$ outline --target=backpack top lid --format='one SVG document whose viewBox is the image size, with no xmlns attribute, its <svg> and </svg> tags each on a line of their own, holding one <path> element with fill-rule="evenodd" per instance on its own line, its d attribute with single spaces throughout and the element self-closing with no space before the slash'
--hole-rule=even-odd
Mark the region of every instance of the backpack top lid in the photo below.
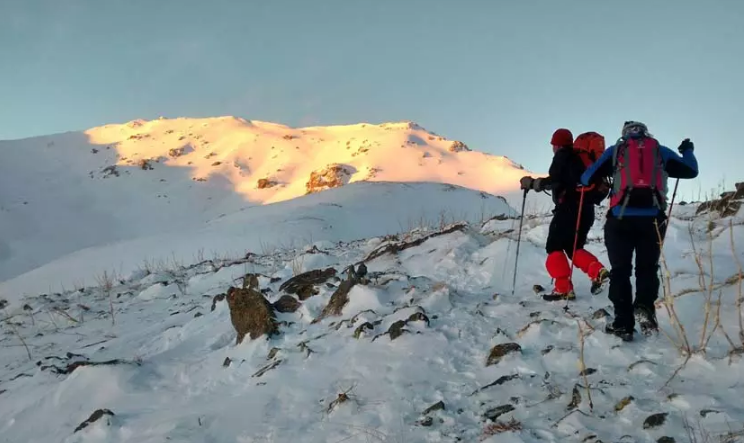
<svg viewBox="0 0 744 443">
<path fill-rule="evenodd" d="M 582 159 L 587 167 L 596 161 L 602 155 L 605 150 L 605 139 L 601 134 L 594 132 L 586 132 L 579 135 L 574 142 L 574 149 Z"/>
</svg>

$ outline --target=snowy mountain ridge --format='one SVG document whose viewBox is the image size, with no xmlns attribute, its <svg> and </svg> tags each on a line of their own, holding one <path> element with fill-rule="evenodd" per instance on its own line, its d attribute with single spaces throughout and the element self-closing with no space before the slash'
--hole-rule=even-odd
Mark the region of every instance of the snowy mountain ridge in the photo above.
<svg viewBox="0 0 744 443">
<path fill-rule="evenodd" d="M 283 202 L 336 187 L 362 182 L 445 183 L 507 198 L 512 205 L 519 204 L 518 179 L 527 172 L 506 158 L 470 150 L 464 143 L 448 140 L 409 122 L 300 128 L 230 117 L 198 119 L 178 118 L 107 125 L 85 131 L 0 142 L 4 173 L 0 175 L 0 212 L 4 224 L 0 234 L 0 280 L 9 280 L 80 251 L 154 236 L 198 231 L 219 220 L 247 210 L 261 211 L 257 206 Z M 431 195 L 432 201 L 424 202 L 414 196 L 413 205 L 418 212 L 447 211 L 450 200 Z M 393 216 L 404 220 L 420 216 L 400 205 L 404 212 Z M 144 250 L 141 258 L 157 259 Z M 174 251 L 165 249 L 158 254 L 168 256 Z M 45 284 L 58 287 L 59 282 L 51 281 Z M 120 263 L 105 263 L 118 269 Z"/>
</svg>

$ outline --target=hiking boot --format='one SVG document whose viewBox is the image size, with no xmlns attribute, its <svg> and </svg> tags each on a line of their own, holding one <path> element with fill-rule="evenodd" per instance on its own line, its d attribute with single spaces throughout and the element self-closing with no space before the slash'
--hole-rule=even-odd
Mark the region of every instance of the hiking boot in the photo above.
<svg viewBox="0 0 744 443">
<path fill-rule="evenodd" d="M 617 326 L 614 322 L 606 325 L 605 329 L 605 333 L 616 336 L 620 338 L 624 341 L 628 342 L 633 340 L 633 336 L 634 330 L 626 326 Z"/>
<path fill-rule="evenodd" d="M 606 268 L 602 268 L 599 273 L 596 279 L 592 280 L 592 283 L 590 291 L 593 295 L 595 295 L 603 291 L 603 290 L 610 279 L 610 272 Z"/>
<path fill-rule="evenodd" d="M 550 302 L 557 301 L 572 301 L 576 299 L 574 291 L 570 290 L 566 293 L 561 293 L 554 290 L 552 293 L 548 294 L 542 296 L 543 300 Z"/>
<path fill-rule="evenodd" d="M 646 335 L 650 335 L 655 332 L 658 332 L 659 328 L 655 313 L 655 309 L 651 309 L 641 306 L 636 306 L 634 310 L 634 317 L 636 322 L 639 326 L 642 334 Z"/>
</svg>

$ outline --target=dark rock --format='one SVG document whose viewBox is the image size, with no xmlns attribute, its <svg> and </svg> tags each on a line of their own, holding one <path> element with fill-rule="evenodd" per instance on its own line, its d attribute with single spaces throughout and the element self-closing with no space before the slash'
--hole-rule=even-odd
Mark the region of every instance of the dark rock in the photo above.
<svg viewBox="0 0 744 443">
<path fill-rule="evenodd" d="M 279 184 L 275 181 L 266 178 L 262 178 L 257 181 L 257 188 L 260 189 L 264 189 L 273 187 Z"/>
<path fill-rule="evenodd" d="M 316 323 L 329 316 L 340 316 L 344 307 L 349 302 L 349 291 L 360 281 L 354 270 L 353 266 L 350 266 L 347 279 L 343 281 L 332 295 L 328 303 L 321 313 L 312 323 Z"/>
<path fill-rule="evenodd" d="M 514 374 L 510 375 L 500 376 L 497 380 L 474 391 L 471 395 L 474 395 L 484 390 L 494 386 L 498 386 L 503 384 L 509 381 L 520 378 L 519 374 Z"/>
<path fill-rule="evenodd" d="M 673 437 L 663 436 L 657 440 L 657 443 L 676 443 L 676 441 Z"/>
<path fill-rule="evenodd" d="M 0 309 L 3 309 L 9 305 L 8 301 L 4 299 L 0 299 Z"/>
<path fill-rule="evenodd" d="M 33 311 L 33 308 L 28 304 L 24 304 L 22 308 L 25 311 Z"/>
<path fill-rule="evenodd" d="M 720 413 L 720 411 L 708 409 L 704 409 L 699 412 L 700 416 L 704 418 L 709 414 L 714 413 Z"/>
<path fill-rule="evenodd" d="M 507 343 L 494 346 L 491 350 L 487 359 L 486 366 L 490 366 L 496 364 L 505 356 L 509 354 L 517 352 L 521 352 L 521 346 L 516 343 Z"/>
<path fill-rule="evenodd" d="M 370 331 L 374 329 L 374 325 L 368 322 L 365 322 L 356 328 L 353 334 L 354 338 L 358 339 L 363 335 L 365 331 L 370 330 Z"/>
<path fill-rule="evenodd" d="M 578 385 L 575 385 L 572 391 L 572 397 L 570 402 L 568 406 L 567 407 L 568 410 L 573 410 L 577 408 L 581 403 L 582 399 L 580 391 Z"/>
<path fill-rule="evenodd" d="M 186 147 L 178 147 L 180 148 L 175 148 L 169 149 L 169 156 L 176 158 L 182 156 L 186 151 Z"/>
<path fill-rule="evenodd" d="M 548 354 L 550 352 L 554 349 L 554 346 L 552 345 L 548 345 L 546 348 L 541 351 L 541 354 L 544 355 Z"/>
<path fill-rule="evenodd" d="M 445 405 L 443 401 L 440 401 L 436 403 L 427 408 L 423 413 L 423 415 L 426 415 L 432 412 L 440 410 L 445 410 Z"/>
<path fill-rule="evenodd" d="M 98 409 L 92 413 L 90 417 L 82 423 L 76 427 L 74 431 L 75 433 L 81 430 L 94 423 L 102 418 L 106 416 L 114 416 L 114 413 L 108 409 Z"/>
<path fill-rule="evenodd" d="M 223 367 L 229 367 L 232 362 L 232 360 L 228 357 L 226 357 L 223 363 Z"/>
<path fill-rule="evenodd" d="M 593 374 L 597 372 L 597 370 L 593 368 L 586 368 L 585 370 L 581 371 L 579 375 L 582 376 L 587 376 Z"/>
<path fill-rule="evenodd" d="M 417 424 L 424 427 L 429 427 L 433 425 L 433 419 L 434 418 L 426 416 L 428 417 L 423 417 L 423 418 L 417 421 Z"/>
<path fill-rule="evenodd" d="M 596 320 L 609 317 L 609 313 L 604 309 L 600 308 L 592 314 L 592 318 Z"/>
<path fill-rule="evenodd" d="M 252 289 L 260 292 L 259 286 L 258 275 L 253 273 L 248 273 L 243 276 L 243 282 L 242 289 Z"/>
<path fill-rule="evenodd" d="M 538 284 L 537 284 L 533 286 L 533 291 L 537 294 L 539 294 L 545 291 L 545 288 L 542 286 Z"/>
<path fill-rule="evenodd" d="M 430 323 L 430 322 L 429 318 L 423 313 L 421 312 L 417 312 L 413 314 L 407 319 L 407 322 L 416 321 L 421 321 L 425 322 L 428 327 Z"/>
<path fill-rule="evenodd" d="M 70 374 L 80 367 L 89 366 L 104 366 L 127 365 L 131 365 L 140 366 L 142 361 L 136 360 L 131 361 L 127 360 L 115 359 L 103 361 L 91 361 L 85 356 L 68 352 L 66 358 L 54 357 L 47 357 L 46 360 L 57 359 L 62 361 L 67 365 L 63 367 L 59 367 L 55 365 L 41 365 L 39 370 L 48 370 L 53 373 L 62 375 L 66 375 Z"/>
<path fill-rule="evenodd" d="M 269 351 L 267 358 L 269 360 L 273 359 L 281 349 L 274 347 Z"/>
<path fill-rule="evenodd" d="M 390 336 L 391 341 L 399 337 L 405 332 L 405 328 L 406 322 L 402 320 L 399 320 L 391 324 L 387 332 Z"/>
<path fill-rule="evenodd" d="M 643 429 L 652 429 L 660 426 L 664 424 L 669 413 L 657 413 L 647 417 L 643 424 Z"/>
<path fill-rule="evenodd" d="M 318 289 L 312 285 L 304 286 L 297 290 L 296 295 L 298 295 L 299 299 L 303 301 L 319 293 Z M 335 286 L 331 285 L 330 288 L 335 288 Z"/>
<path fill-rule="evenodd" d="M 367 267 L 364 263 L 360 263 L 362 264 L 359 264 L 356 270 L 357 277 L 361 279 L 362 278 L 363 278 L 367 275 L 368 271 Z"/>
<path fill-rule="evenodd" d="M 237 333 L 236 344 L 240 344 L 247 334 L 254 340 L 263 335 L 271 336 L 279 332 L 272 306 L 261 293 L 256 290 L 255 285 L 252 284 L 248 289 L 241 289 L 230 287 L 227 292 L 227 302 L 230 309 L 230 313 L 231 321 Z"/>
<path fill-rule="evenodd" d="M 471 151 L 471 149 L 464 143 L 460 141 L 453 141 L 448 150 L 453 153 L 461 152 L 466 151 Z"/>
<path fill-rule="evenodd" d="M 492 408 L 485 412 L 484 417 L 492 421 L 496 421 L 499 417 L 514 410 L 515 409 L 511 404 L 508 404 Z"/>
<path fill-rule="evenodd" d="M 740 183 L 735 183 L 735 187 L 736 191 L 733 197 L 733 198 L 738 199 L 744 198 L 744 182 L 738 182 Z"/>
<path fill-rule="evenodd" d="M 327 268 L 322 270 L 318 269 L 305 272 L 297 275 L 289 279 L 279 286 L 279 290 L 289 294 L 295 294 L 299 296 L 300 300 L 304 300 L 318 293 L 314 286 L 324 283 L 329 279 L 336 275 L 337 271 L 333 268 Z"/>
<path fill-rule="evenodd" d="M 211 311 L 214 311 L 216 308 L 216 303 L 221 301 L 225 300 L 226 294 L 218 294 L 213 297 L 213 299 L 211 307 Z"/>
<path fill-rule="evenodd" d="M 252 375 L 252 378 L 258 378 L 265 374 L 267 372 L 275 368 L 282 363 L 283 363 L 283 360 L 279 359 L 277 359 L 267 365 L 263 367 L 258 371 Z"/>
<path fill-rule="evenodd" d="M 283 295 L 280 299 L 273 303 L 273 306 L 276 311 L 283 313 L 291 313 L 297 311 L 301 305 L 299 301 L 290 295 Z"/>
<path fill-rule="evenodd" d="M 196 312 L 194 316 L 194 318 L 197 318 L 202 316 L 204 315 L 200 312 Z"/>
<path fill-rule="evenodd" d="M 736 215 L 741 207 L 741 199 L 744 198 L 744 184 L 740 183 L 736 183 L 736 191 L 725 192 L 720 195 L 720 199 L 716 199 L 704 202 L 699 205 L 696 211 L 696 214 L 708 212 L 715 212 L 719 213 L 721 217 L 726 217 Z"/>
</svg>

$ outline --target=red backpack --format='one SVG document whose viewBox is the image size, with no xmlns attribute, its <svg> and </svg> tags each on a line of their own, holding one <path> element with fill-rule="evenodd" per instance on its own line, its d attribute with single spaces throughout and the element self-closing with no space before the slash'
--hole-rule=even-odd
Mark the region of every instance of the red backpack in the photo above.
<svg viewBox="0 0 744 443">
<path fill-rule="evenodd" d="M 613 155 L 613 166 L 614 170 L 613 185 L 613 194 L 611 198 L 611 207 L 622 205 L 620 218 L 626 206 L 641 208 L 647 208 L 656 207 L 663 211 L 666 205 L 665 192 L 665 172 L 658 141 L 651 137 L 641 137 L 626 140 L 622 139 L 617 143 Z"/>
<path fill-rule="evenodd" d="M 587 132 L 579 135 L 574 142 L 574 149 L 583 161 L 586 168 L 587 168 L 599 159 L 605 150 L 605 140 L 603 136 L 595 132 Z"/>
<path fill-rule="evenodd" d="M 586 132 L 578 135 L 574 142 L 574 150 L 584 163 L 585 168 L 587 168 L 597 161 L 605 151 L 605 139 L 601 134 L 594 132 Z M 609 192 L 609 184 L 607 180 L 602 178 L 598 178 L 587 188 L 588 190 L 590 199 L 595 205 L 599 205 L 607 196 Z"/>
</svg>

